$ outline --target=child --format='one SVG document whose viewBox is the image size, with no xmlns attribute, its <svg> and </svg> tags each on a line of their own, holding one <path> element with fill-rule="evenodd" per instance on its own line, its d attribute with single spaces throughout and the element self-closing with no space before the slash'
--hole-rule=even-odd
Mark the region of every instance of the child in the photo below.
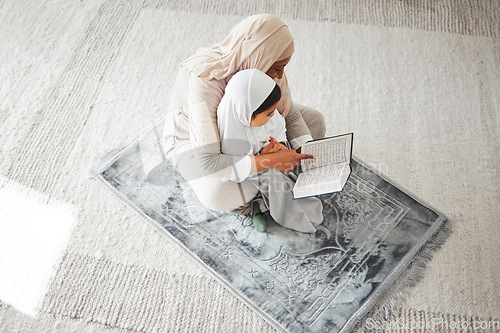
<svg viewBox="0 0 500 333">
<path fill-rule="evenodd" d="M 287 148 L 286 137 L 285 120 L 276 109 L 281 97 L 281 92 L 279 87 L 267 74 L 255 69 L 239 71 L 231 78 L 226 87 L 225 94 L 220 103 L 217 110 L 217 118 L 220 135 L 222 153 L 237 156 L 261 154 L 268 154 Z M 294 200 L 292 190 L 295 182 L 287 175 L 274 169 L 268 169 L 247 177 L 258 189 L 262 198 L 252 203 L 252 211 L 254 226 L 258 231 L 265 231 L 266 227 L 265 221 L 260 211 L 269 210 L 271 216 L 278 224 L 297 231 L 315 233 L 316 227 L 323 221 L 321 201 L 316 197 L 298 199 Z"/>
</svg>

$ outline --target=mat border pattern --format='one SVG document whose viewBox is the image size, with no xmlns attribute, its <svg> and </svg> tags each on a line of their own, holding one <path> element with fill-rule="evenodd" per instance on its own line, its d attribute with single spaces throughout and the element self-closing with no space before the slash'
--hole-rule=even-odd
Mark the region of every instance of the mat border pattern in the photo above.
<svg viewBox="0 0 500 333">
<path fill-rule="evenodd" d="M 128 145 L 118 151 L 99 168 L 91 170 L 92 176 L 119 199 L 123 202 L 158 232 L 184 252 L 201 268 L 224 287 L 227 290 L 240 300 L 278 331 L 283 332 L 287 332 L 287 330 L 263 311 L 249 299 L 240 293 L 232 287 L 212 269 L 206 265 L 196 256 L 181 242 L 164 230 L 164 228 L 135 206 L 129 199 L 124 196 L 106 181 L 100 174 L 105 170 L 119 158 L 121 154 L 132 148 L 139 143 L 142 138 L 146 136 L 149 132 L 154 131 L 158 125 L 165 120 L 162 118 L 145 131 Z M 447 221 L 446 217 L 443 213 L 426 203 L 417 196 L 408 191 L 403 189 L 388 177 L 380 174 L 376 172 L 360 159 L 353 155 L 353 159 L 359 163 L 369 171 L 373 172 L 396 188 L 422 205 L 434 211 L 438 216 L 422 238 L 401 260 L 396 267 L 395 266 L 386 279 L 375 288 L 372 294 L 349 319 L 339 332 L 343 333 L 350 332 L 363 317 L 370 312 L 381 299 L 382 295 L 389 290 L 391 286 L 415 259 L 417 256 L 442 228 Z"/>
</svg>

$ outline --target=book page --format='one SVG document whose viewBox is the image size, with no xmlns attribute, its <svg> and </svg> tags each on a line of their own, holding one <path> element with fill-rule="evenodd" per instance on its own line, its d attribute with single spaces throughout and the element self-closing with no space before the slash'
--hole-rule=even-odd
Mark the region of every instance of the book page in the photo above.
<svg viewBox="0 0 500 333">
<path fill-rule="evenodd" d="M 332 181 L 339 180 L 341 177 L 343 169 L 348 165 L 344 163 L 342 164 L 338 164 L 332 165 L 309 172 L 301 173 L 299 178 L 298 178 L 295 186 L 300 186 L 317 184 Z"/>
<path fill-rule="evenodd" d="M 338 163 L 345 163 L 350 161 L 351 135 L 344 135 L 342 136 L 333 138 L 310 142 L 305 145 L 302 152 L 315 155 L 316 159 L 301 160 L 303 170 L 309 170 Z"/>
</svg>

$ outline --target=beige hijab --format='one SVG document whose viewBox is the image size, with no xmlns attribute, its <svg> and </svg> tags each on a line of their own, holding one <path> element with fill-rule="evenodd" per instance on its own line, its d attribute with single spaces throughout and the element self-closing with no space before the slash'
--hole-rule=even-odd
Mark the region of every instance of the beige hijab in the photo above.
<svg viewBox="0 0 500 333">
<path fill-rule="evenodd" d="M 197 53 L 180 64 L 186 67 L 193 73 L 202 78 L 210 80 L 228 79 L 236 72 L 247 69 L 258 69 L 263 72 L 267 72 L 275 62 L 288 58 L 293 54 L 294 50 L 293 38 L 287 26 L 276 16 L 269 14 L 260 14 L 246 18 L 234 27 L 223 42 L 208 48 L 198 48 Z M 274 79 L 280 87 L 282 92 L 282 98 L 278 109 L 285 118 L 288 113 L 291 105 L 291 98 L 286 76 L 285 74 L 281 79 Z"/>
</svg>

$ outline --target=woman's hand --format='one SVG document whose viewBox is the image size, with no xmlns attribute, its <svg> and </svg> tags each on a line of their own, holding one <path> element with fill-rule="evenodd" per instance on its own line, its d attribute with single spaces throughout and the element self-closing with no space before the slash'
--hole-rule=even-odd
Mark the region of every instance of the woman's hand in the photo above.
<svg viewBox="0 0 500 333">
<path fill-rule="evenodd" d="M 293 149 L 285 149 L 287 150 L 282 150 L 276 153 L 276 158 L 277 162 L 272 166 L 279 171 L 287 173 L 291 172 L 298 163 L 303 159 L 314 159 L 316 156 L 309 154 L 302 154 L 298 153 Z"/>
<path fill-rule="evenodd" d="M 266 169 L 273 168 L 277 169 L 279 171 L 287 173 L 291 172 L 296 165 L 303 159 L 314 159 L 316 156 L 309 154 L 298 154 L 295 150 L 291 149 L 284 149 L 277 152 L 264 155 L 258 155 L 252 156 L 253 160 L 251 172 L 253 173 L 261 171 Z"/>
</svg>

